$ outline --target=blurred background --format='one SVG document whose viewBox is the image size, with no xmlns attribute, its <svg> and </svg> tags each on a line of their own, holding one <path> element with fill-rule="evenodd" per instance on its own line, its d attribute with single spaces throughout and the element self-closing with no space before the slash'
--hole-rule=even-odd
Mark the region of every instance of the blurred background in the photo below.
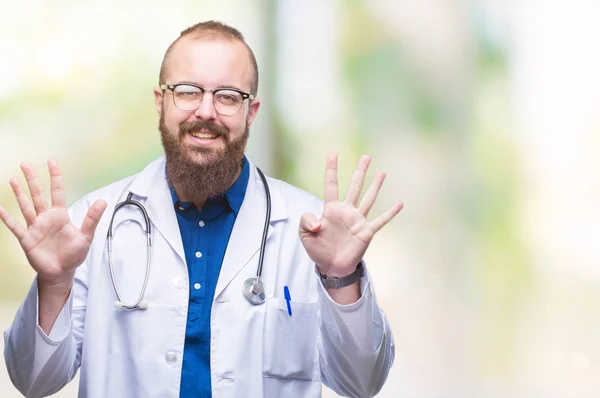
<svg viewBox="0 0 600 398">
<path fill-rule="evenodd" d="M 55 156 L 61 164 L 70 204 L 90 191 L 138 171 L 162 153 L 152 93 L 165 49 L 181 30 L 201 20 L 217 19 L 241 29 L 257 56 L 261 77 L 259 92 L 263 106 L 251 133 L 248 154 L 265 171 L 322 197 L 325 159 L 330 150 L 340 151 L 340 183 L 346 184 L 361 153 L 373 155 L 371 177 L 378 168 L 389 174 L 373 215 L 383 211 L 399 199 L 406 203 L 403 212 L 377 235 L 366 257 L 380 303 L 389 316 L 396 339 L 396 361 L 380 397 L 599 397 L 600 393 L 600 162 L 600 52 L 598 48 L 600 3 L 592 0 L 456 0 L 204 1 L 112 0 L 77 2 L 62 0 L 0 1 L 0 203 L 15 215 L 20 215 L 7 181 L 19 173 L 19 162 L 29 159 L 42 174 L 48 188 L 45 159 Z M 15 238 L 0 224 L 0 329 L 7 329 L 34 276 Z M 0 397 L 19 396 L 0 366 Z M 77 381 L 55 396 L 76 397 Z M 336 396 L 325 388 L 324 397 Z"/>
</svg>

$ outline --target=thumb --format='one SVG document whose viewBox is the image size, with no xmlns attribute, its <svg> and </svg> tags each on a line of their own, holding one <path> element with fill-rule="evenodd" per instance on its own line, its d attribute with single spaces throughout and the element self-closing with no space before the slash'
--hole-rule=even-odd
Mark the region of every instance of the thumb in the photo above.
<svg viewBox="0 0 600 398">
<path fill-rule="evenodd" d="M 106 202 L 102 200 L 98 200 L 94 202 L 88 211 L 86 216 L 82 224 L 81 231 L 84 235 L 87 240 L 91 243 L 93 239 L 96 228 L 107 206 Z"/>
<path fill-rule="evenodd" d="M 316 232 L 321 228 L 321 224 L 320 219 L 313 214 L 309 212 L 302 214 L 300 222 L 300 228 L 299 226 L 300 233 L 312 233 Z"/>
</svg>

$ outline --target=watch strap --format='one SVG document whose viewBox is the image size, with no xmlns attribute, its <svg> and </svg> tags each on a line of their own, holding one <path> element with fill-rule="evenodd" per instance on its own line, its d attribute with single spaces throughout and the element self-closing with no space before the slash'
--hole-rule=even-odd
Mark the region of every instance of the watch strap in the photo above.
<svg viewBox="0 0 600 398">
<path fill-rule="evenodd" d="M 364 275 L 364 269 L 361 261 L 357 266 L 354 272 L 344 277 L 329 277 L 324 275 L 319 272 L 319 276 L 323 285 L 327 289 L 337 289 L 349 286 L 360 280 Z"/>
</svg>

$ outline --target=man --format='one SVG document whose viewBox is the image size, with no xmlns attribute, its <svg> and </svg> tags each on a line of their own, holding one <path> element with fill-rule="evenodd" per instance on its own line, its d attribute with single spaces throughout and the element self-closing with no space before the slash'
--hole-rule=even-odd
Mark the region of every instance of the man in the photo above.
<svg viewBox="0 0 600 398">
<path fill-rule="evenodd" d="M 12 382 L 28 398 L 54 394 L 72 379 L 81 366 L 80 397 L 319 397 L 322 382 L 343 396 L 364 397 L 375 395 L 384 383 L 394 358 L 393 338 L 387 320 L 378 305 L 362 258 L 374 234 L 401 210 L 401 202 L 370 222 L 366 218 L 385 176 L 380 172 L 358 203 L 370 158 L 362 157 L 354 173 L 345 202 L 338 201 L 337 154 L 329 155 L 326 168 L 325 202 L 282 181 L 264 178 L 244 155 L 249 129 L 259 110 L 257 65 L 253 54 L 238 30 L 212 20 L 187 28 L 166 52 L 161 69 L 159 85 L 154 91 L 165 155 L 137 174 L 92 193 L 67 210 L 61 174 L 56 160 L 49 160 L 52 207 L 48 207 L 37 176 L 29 163 L 21 164 L 31 195 L 30 201 L 17 179 L 10 181 L 28 228 L 20 225 L 1 207 L 0 218 L 18 239 L 37 276 L 10 329 L 5 334 L 5 357 Z M 148 230 L 148 240 L 142 235 L 139 225 Z M 252 279 L 259 274 L 263 285 Z M 261 257 L 265 265 L 258 271 Z"/>
</svg>

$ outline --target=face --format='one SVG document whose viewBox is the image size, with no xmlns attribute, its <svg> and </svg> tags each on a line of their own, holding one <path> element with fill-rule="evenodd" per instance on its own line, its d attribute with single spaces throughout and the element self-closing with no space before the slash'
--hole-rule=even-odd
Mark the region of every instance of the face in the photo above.
<svg viewBox="0 0 600 398">
<path fill-rule="evenodd" d="M 187 200 L 192 200 L 196 197 L 214 196 L 223 192 L 233 183 L 240 170 L 250 127 L 255 117 L 261 102 L 255 99 L 250 105 L 249 100 L 243 101 L 241 109 L 237 114 L 225 116 L 218 113 L 213 104 L 213 94 L 206 92 L 196 111 L 184 111 L 177 108 L 173 101 L 173 94 L 169 89 L 164 92 L 159 88 L 154 90 L 156 104 L 160 117 L 159 127 L 167 160 L 168 176 L 172 185 L 184 191 L 177 194 L 188 196 Z M 205 39 L 193 40 L 183 38 L 174 47 L 168 57 L 166 84 L 192 83 L 208 89 L 226 88 L 235 88 L 249 93 L 253 71 L 247 50 L 243 44 L 236 41 L 214 40 Z"/>
</svg>

